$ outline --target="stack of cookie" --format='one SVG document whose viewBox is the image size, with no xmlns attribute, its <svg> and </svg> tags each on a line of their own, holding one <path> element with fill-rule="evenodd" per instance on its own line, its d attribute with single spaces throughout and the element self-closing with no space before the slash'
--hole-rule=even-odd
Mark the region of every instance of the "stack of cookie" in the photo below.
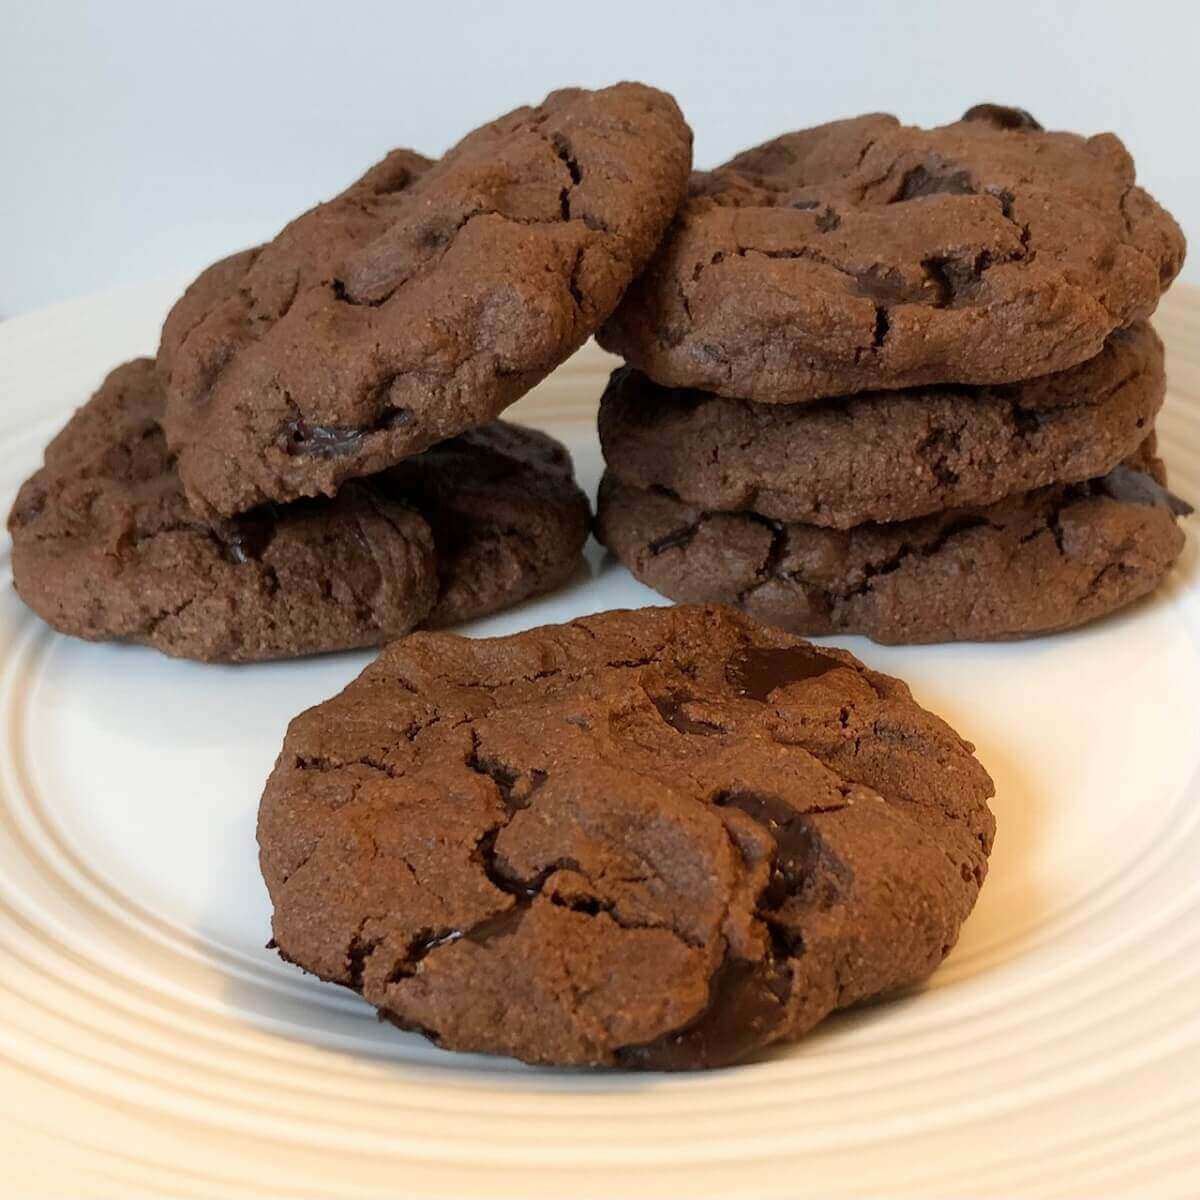
<svg viewBox="0 0 1200 1200">
<path fill-rule="evenodd" d="M 474 131 L 438 161 L 396 150 L 339 196 L 294 220 L 271 243 L 224 259 L 203 272 L 167 316 L 157 356 L 119 366 L 48 447 L 43 468 L 22 487 L 10 516 L 14 582 L 22 598 L 51 625 L 76 637 L 141 641 L 175 656 L 228 661 L 265 659 L 378 644 L 423 626 L 443 626 L 494 611 L 557 586 L 576 570 L 591 517 L 564 449 L 547 436 L 494 419 L 592 335 L 657 246 L 686 192 L 692 133 L 671 97 L 635 83 L 600 91 L 565 90 Z"/>
<path fill-rule="evenodd" d="M 692 179 L 689 196 L 660 252 L 600 333 L 601 343 L 626 357 L 603 398 L 599 428 L 608 468 L 599 497 L 598 534 L 639 579 L 676 600 L 723 601 L 797 633 L 860 632 L 886 643 L 1005 638 L 1069 628 L 1104 615 L 1150 592 L 1160 583 L 1183 546 L 1177 518 L 1189 508 L 1168 492 L 1152 430 L 1165 393 L 1162 346 L 1146 321 L 1184 260 L 1184 239 L 1173 219 L 1135 184 L 1133 164 L 1117 137 L 1046 132 L 1024 111 L 980 104 L 952 125 L 925 131 L 876 114 L 785 135 Z"/>
</svg>

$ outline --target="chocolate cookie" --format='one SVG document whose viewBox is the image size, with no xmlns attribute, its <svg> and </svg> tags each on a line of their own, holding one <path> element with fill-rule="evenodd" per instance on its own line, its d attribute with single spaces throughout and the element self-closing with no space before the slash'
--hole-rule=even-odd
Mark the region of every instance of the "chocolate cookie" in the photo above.
<svg viewBox="0 0 1200 1200">
<path fill-rule="evenodd" d="M 1117 610 L 1156 589 L 1179 554 L 1185 539 L 1175 517 L 1192 510 L 1147 473 L 1122 464 L 1104 477 L 1079 484 L 1057 485 L 1014 496 L 989 506 L 955 509 L 905 522 L 861 525 L 845 531 L 770 520 L 752 512 L 714 513 L 691 507 L 666 494 L 630 488 L 607 475 L 601 484 L 596 534 L 639 580 L 676 601 L 723 601 L 793 633 L 861 633 L 886 644 L 1018 638 L 1075 627 Z"/>
<path fill-rule="evenodd" d="M 273 938 L 284 958 L 359 992 L 388 1019 L 447 1048 L 513 1055 L 529 1062 L 670 1069 L 721 1065 L 804 1033 L 834 1009 L 922 981 L 942 962 L 978 895 L 992 841 L 991 781 L 960 736 L 915 703 L 903 682 L 870 671 L 845 651 L 819 649 L 725 609 L 690 607 L 608 613 L 486 641 L 420 632 L 390 646 L 341 694 L 293 720 L 261 803 L 258 830 L 262 870 L 274 905 Z"/>
<path fill-rule="evenodd" d="M 163 398 L 152 360 L 140 358 L 117 369 L 47 448 L 44 467 L 21 488 L 10 516 L 14 582 L 24 601 L 57 630 L 93 640 L 125 639 L 146 643 L 174 656 L 223 661 L 257 660 L 373 645 L 407 632 L 422 621 L 444 623 L 482 614 L 555 586 L 576 568 L 590 517 L 587 502 L 574 484 L 566 451 L 544 435 L 498 423 L 427 451 L 391 473 L 346 484 L 333 500 L 303 501 L 208 525 L 189 508 L 160 428 Z"/>
<path fill-rule="evenodd" d="M 270 501 L 332 493 L 348 478 L 372 474 L 467 428 L 487 423 L 577 349 L 606 317 L 652 253 L 683 196 L 690 164 L 691 134 L 672 98 L 654 89 L 628 83 L 595 92 L 568 90 L 552 93 L 540 107 L 517 110 L 472 133 L 435 163 L 408 151 L 395 151 L 341 195 L 294 220 L 272 243 L 216 264 L 199 277 L 166 319 L 158 358 L 169 397 L 164 426 L 190 501 L 201 513 L 228 516 Z"/>
<path fill-rule="evenodd" d="M 1147 317 L 1182 265 L 1185 239 L 1173 219 L 1134 183 L 1134 164 L 1116 136 L 1047 132 L 1021 111 L 984 104 L 953 124 L 929 130 L 900 125 L 891 115 L 869 115 L 784 135 L 692 180 L 689 197 L 666 241 L 598 338 L 660 384 L 773 403 L 946 382 L 997 384 L 1061 371 L 1096 355 L 1110 332 Z"/>
<path fill-rule="evenodd" d="M 897 392 L 867 393 L 849 400 L 785 406 L 722 399 L 711 394 L 661 388 L 631 367 L 615 371 L 600 406 L 599 429 L 609 470 L 624 483 L 641 488 L 664 487 L 690 505 L 709 510 L 752 510 L 773 519 L 844 528 L 870 521 L 902 520 L 954 507 L 992 503 L 1009 495 L 1057 482 L 1076 482 L 1103 474 L 1130 455 L 1145 438 L 1166 393 L 1162 345 L 1147 323 L 1114 333 L 1099 356 L 1067 371 L 1021 383 L 987 387 L 948 385 Z"/>
</svg>

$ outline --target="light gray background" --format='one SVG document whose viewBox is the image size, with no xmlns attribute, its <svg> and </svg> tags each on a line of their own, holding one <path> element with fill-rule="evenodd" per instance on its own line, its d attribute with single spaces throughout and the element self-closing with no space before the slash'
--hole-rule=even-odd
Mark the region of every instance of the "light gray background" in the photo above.
<svg viewBox="0 0 1200 1200">
<path fill-rule="evenodd" d="M 779 131 L 868 110 L 888 110 L 917 123 L 945 122 L 982 98 L 1024 105 L 1050 127 L 1119 132 L 1138 160 L 1140 178 L 1195 237 L 1200 235 L 1200 179 L 1197 130 L 1200 3 L 937 3 L 932 0 L 819 3 L 675 3 L 557 0 L 553 3 L 299 3 L 211 0 L 205 3 L 0 0 L 0 316 L 111 286 L 195 270 L 215 257 L 269 236 L 291 215 L 338 190 L 391 146 L 407 145 L 435 154 L 473 125 L 557 86 L 639 78 L 674 91 L 696 131 L 697 164 L 706 165 Z M 1200 281 L 1200 251 L 1184 274 Z"/>
</svg>

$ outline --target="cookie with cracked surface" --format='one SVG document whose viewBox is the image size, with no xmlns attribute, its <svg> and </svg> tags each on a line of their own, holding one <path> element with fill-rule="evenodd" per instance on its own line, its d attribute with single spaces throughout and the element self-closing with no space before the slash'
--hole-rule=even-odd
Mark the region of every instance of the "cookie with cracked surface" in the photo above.
<svg viewBox="0 0 1200 1200">
<path fill-rule="evenodd" d="M 405 465 L 401 474 L 348 483 L 335 498 L 260 510 L 210 526 L 189 508 L 159 425 L 164 397 L 151 359 L 140 359 L 117 368 L 47 448 L 44 466 L 22 486 L 10 516 L 14 583 L 23 600 L 57 630 L 92 640 L 122 639 L 146 643 L 170 655 L 217 661 L 259 660 L 374 645 L 405 633 L 422 622 L 444 623 L 478 616 L 554 586 L 576 568 L 589 523 L 588 503 L 574 484 L 566 451 L 544 435 L 497 423 L 430 450 Z"/>
<path fill-rule="evenodd" d="M 608 315 L 655 248 L 683 196 L 690 166 L 691 134 L 672 98 L 651 88 L 627 82 L 601 91 L 555 91 L 537 108 L 521 108 L 471 133 L 436 163 L 408 151 L 395 151 L 342 194 L 293 221 L 271 243 L 218 262 L 198 278 L 166 319 L 158 357 L 169 398 L 164 426 L 190 501 L 202 514 L 228 516 L 268 502 L 334 493 L 345 479 L 372 474 L 461 431 L 489 422 L 579 347 Z"/>
<path fill-rule="evenodd" d="M 860 525 L 847 530 L 773 521 L 751 512 L 716 513 L 694 508 L 664 493 L 630 488 L 608 475 L 601 483 L 596 535 L 639 580 L 676 601 L 731 603 L 757 618 L 798 634 L 862 633 L 883 644 L 1019 638 L 1073 628 L 1113 612 L 1152 592 L 1164 579 L 1185 541 L 1176 517 L 1192 510 L 1145 470 L 1124 463 L 1105 476 L 1079 484 L 1056 485 L 1013 496 L 990 506 L 954 509 L 905 522 Z"/>
<path fill-rule="evenodd" d="M 870 393 L 835 401 L 783 406 L 725 399 L 706 393 L 660 387 L 632 367 L 615 371 L 600 405 L 599 430 L 609 471 L 624 483 L 641 488 L 664 487 L 690 505 L 712 511 L 751 510 L 770 518 L 842 529 L 867 522 L 904 520 L 949 508 L 993 503 L 1007 496 L 1053 483 L 1075 482 L 1105 474 L 1134 451 L 1145 438 L 1166 393 L 1162 344 L 1147 323 L 1114 333 L 1099 356 L 1067 371 L 1020 383 L 992 386 L 947 385 L 895 392 Z"/>
<path fill-rule="evenodd" d="M 904 683 L 869 670 L 845 651 L 818 648 L 719 606 L 611 612 L 486 641 L 420 632 L 391 645 L 341 694 L 294 719 L 260 804 L 260 863 L 273 902 L 273 938 L 285 959 L 359 992 L 387 1018 L 450 1049 L 508 1054 L 533 1063 L 667 1069 L 721 1066 L 801 1035 L 835 1009 L 923 981 L 942 961 L 975 903 L 992 842 L 991 781 L 965 741 L 914 701 Z"/>
<path fill-rule="evenodd" d="M 1185 239 L 1174 220 L 1136 183 L 1133 163 L 1120 141 L 1109 132 L 1092 137 L 1043 130 L 1026 113 L 979 105 L 957 122 L 930 130 L 900 125 L 892 115 L 869 115 L 784 135 L 693 179 L 688 198 L 662 247 L 598 338 L 660 384 L 773 403 L 936 383 L 1003 383 L 1061 371 L 1096 355 L 1111 332 L 1148 317 L 1182 265 Z"/>
</svg>

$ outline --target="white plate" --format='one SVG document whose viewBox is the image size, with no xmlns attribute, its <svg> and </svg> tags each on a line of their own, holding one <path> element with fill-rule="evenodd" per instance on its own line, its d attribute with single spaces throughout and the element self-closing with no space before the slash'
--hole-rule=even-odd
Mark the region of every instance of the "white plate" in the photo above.
<svg viewBox="0 0 1200 1200">
<path fill-rule="evenodd" d="M 997 784 L 998 835 L 988 884 L 955 952 L 923 992 L 833 1019 L 804 1043 L 751 1066 L 679 1077 L 537 1071 L 508 1061 L 451 1055 L 377 1022 L 356 996 L 305 977 L 265 950 L 269 905 L 256 868 L 255 802 L 290 716 L 341 688 L 369 658 L 362 654 L 228 669 L 175 662 L 140 648 L 86 645 L 50 633 L 5 590 L 0 605 L 0 1175 L 12 1195 L 678 1197 L 1195 1195 L 1200 1164 L 1200 594 L 1194 521 L 1189 547 L 1169 586 L 1149 604 L 1080 632 L 1021 644 L 885 649 L 856 638 L 844 643 L 872 665 L 907 678 L 919 698 L 973 740 Z M 0 325 L 0 502 L 37 463 L 45 438 L 119 359 L 152 349 L 174 282 L 81 301 Z M 569 443 L 585 487 L 594 488 L 600 463 L 591 418 L 608 360 L 588 349 L 513 412 Z M 1177 393 L 1160 427 L 1177 489 L 1200 498 L 1200 369 L 1186 337 L 1197 295 L 1182 290 L 1168 311 Z M 657 598 L 591 548 L 591 578 L 470 630 L 492 634 Z"/>
</svg>

